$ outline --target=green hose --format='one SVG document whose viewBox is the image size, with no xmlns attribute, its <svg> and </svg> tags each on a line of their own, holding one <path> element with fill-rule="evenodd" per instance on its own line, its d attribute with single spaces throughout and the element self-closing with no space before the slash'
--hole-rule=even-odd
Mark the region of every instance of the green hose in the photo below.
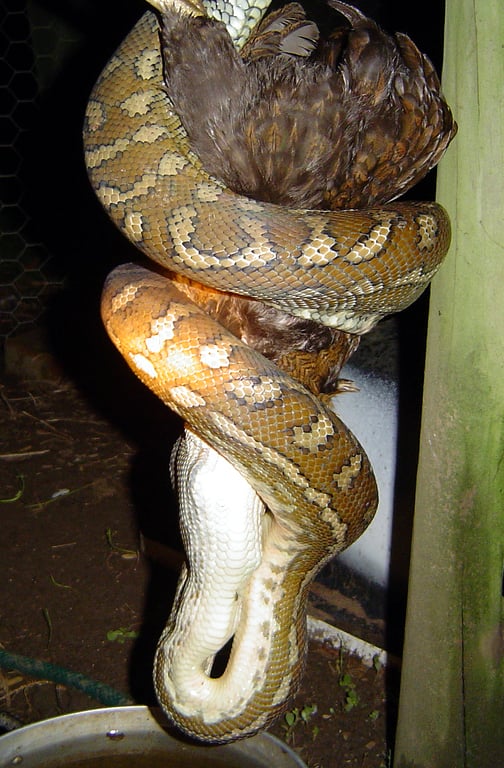
<svg viewBox="0 0 504 768">
<path fill-rule="evenodd" d="M 89 678 L 80 673 L 72 671 L 51 663 L 8 652 L 0 648 L 0 668 L 11 671 L 15 671 L 33 678 L 46 680 L 78 690 L 107 707 L 126 706 L 134 703 L 131 699 L 107 685 Z"/>
</svg>

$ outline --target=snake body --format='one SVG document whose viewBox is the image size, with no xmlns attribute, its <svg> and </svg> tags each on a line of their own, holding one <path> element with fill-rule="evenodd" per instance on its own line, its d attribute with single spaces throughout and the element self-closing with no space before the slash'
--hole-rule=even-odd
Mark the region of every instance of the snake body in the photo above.
<svg viewBox="0 0 504 768">
<path fill-rule="evenodd" d="M 181 511 L 188 559 L 169 623 L 159 642 L 155 668 L 156 691 L 163 708 L 183 731 L 206 741 L 224 741 L 249 735 L 271 722 L 287 705 L 302 675 L 305 646 L 305 615 L 308 584 L 326 561 L 353 542 L 370 522 L 377 504 L 376 481 L 363 448 L 330 408 L 300 383 L 227 331 L 193 302 L 190 283 L 132 265 L 118 267 L 106 281 L 101 310 L 108 333 L 133 370 L 189 426 L 173 460 L 172 473 L 181 490 Z M 407 306 L 425 289 L 447 251 L 450 235 L 448 218 L 442 208 L 432 203 L 403 203 L 356 211 L 297 210 L 250 199 L 234 192 L 207 172 L 193 149 L 164 84 L 157 16 L 145 14 L 107 64 L 88 104 L 85 132 L 86 160 L 92 185 L 109 215 L 133 243 L 159 266 L 213 288 L 258 299 L 288 313 L 352 333 L 365 333 L 383 316 Z M 219 679 L 210 677 L 213 655 L 233 636 L 233 644 L 226 670 Z M 224 492 L 207 490 L 213 476 Z"/>
</svg>

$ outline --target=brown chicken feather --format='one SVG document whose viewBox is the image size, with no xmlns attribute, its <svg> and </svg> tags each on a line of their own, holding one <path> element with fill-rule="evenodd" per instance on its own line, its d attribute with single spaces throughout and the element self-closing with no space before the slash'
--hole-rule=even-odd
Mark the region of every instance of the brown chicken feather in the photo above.
<svg viewBox="0 0 504 768">
<path fill-rule="evenodd" d="M 223 24 L 203 16 L 192 17 L 171 12 L 162 19 L 162 43 L 167 91 L 196 151 L 206 169 L 233 190 L 254 199 L 301 208 L 360 208 L 383 204 L 399 196 L 421 179 L 439 160 L 457 130 L 450 111 L 441 94 L 439 81 L 431 63 L 405 34 L 388 35 L 356 9 L 338 0 L 328 0 L 328 5 L 338 12 L 333 30 L 324 36 L 298 3 L 291 3 L 266 17 L 239 54 Z M 312 388 L 333 389 L 340 368 L 359 343 L 351 335 L 293 317 L 255 301 L 212 292 L 206 301 L 214 316 L 242 339 L 298 375 Z M 334 370 L 330 372 L 328 348 L 333 346 Z M 201 303 L 205 303 L 205 291 L 197 291 Z M 323 373 L 314 375 L 318 365 Z"/>
</svg>

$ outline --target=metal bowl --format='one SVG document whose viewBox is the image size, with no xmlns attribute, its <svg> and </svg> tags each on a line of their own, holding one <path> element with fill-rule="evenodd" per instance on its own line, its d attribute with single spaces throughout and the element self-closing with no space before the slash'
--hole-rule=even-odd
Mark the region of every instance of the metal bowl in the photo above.
<svg viewBox="0 0 504 768">
<path fill-rule="evenodd" d="M 0 737 L 0 768 L 124 768 L 306 768 L 305 763 L 285 744 L 270 734 L 263 733 L 242 741 L 225 745 L 211 746 L 185 741 L 168 728 L 160 711 L 142 706 L 129 706 L 92 710 L 70 714 L 29 725 Z"/>
</svg>

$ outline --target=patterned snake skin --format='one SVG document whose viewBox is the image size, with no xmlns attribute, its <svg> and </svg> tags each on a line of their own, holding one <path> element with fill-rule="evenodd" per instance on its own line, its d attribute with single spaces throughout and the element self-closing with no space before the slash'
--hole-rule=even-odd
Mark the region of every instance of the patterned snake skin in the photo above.
<svg viewBox="0 0 504 768">
<path fill-rule="evenodd" d="M 128 264 L 110 274 L 103 293 L 102 314 L 109 335 L 136 374 L 188 425 L 172 461 L 172 473 L 179 485 L 182 526 L 188 558 L 169 623 L 158 645 L 154 680 L 161 705 L 183 731 L 202 740 L 220 742 L 247 736 L 264 727 L 286 709 L 302 675 L 306 641 L 306 602 L 309 583 L 325 562 L 353 542 L 371 521 L 377 504 L 376 482 L 364 450 L 324 401 L 229 332 L 190 299 L 199 300 L 191 281 L 222 291 L 253 297 L 293 315 L 352 333 L 363 334 L 385 315 L 406 307 L 426 288 L 448 249 L 450 233 L 446 212 L 434 203 L 401 203 L 358 211 L 300 210 L 250 199 L 234 192 L 204 170 L 172 105 L 164 83 L 157 16 L 146 12 L 107 64 L 88 102 L 85 131 L 86 161 L 94 191 L 117 226 L 154 262 L 182 278 Z M 251 33 L 242 29 L 256 22 L 265 9 L 248 5 L 227 23 L 235 43 Z M 233 636 L 233 645 L 225 672 L 219 679 L 210 676 L 213 657 Z M 200 6 L 159 0 L 162 13 L 205 13 Z"/>
</svg>

